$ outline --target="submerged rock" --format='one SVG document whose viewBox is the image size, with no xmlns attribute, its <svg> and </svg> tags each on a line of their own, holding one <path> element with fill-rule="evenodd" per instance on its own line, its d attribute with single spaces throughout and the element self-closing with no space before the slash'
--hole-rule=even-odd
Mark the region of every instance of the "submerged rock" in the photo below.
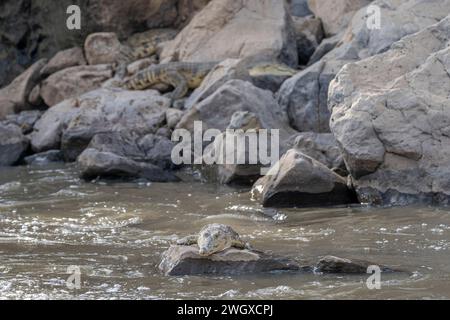
<svg viewBox="0 0 450 320">
<path fill-rule="evenodd" d="M 314 269 L 315 272 L 327 273 L 342 274 L 367 274 L 369 266 L 374 266 L 379 267 L 382 272 L 392 272 L 397 271 L 391 268 L 373 263 L 368 261 L 355 259 L 349 259 L 341 258 L 333 256 L 325 256 L 319 260 Z"/>
<path fill-rule="evenodd" d="M 150 163 L 135 161 L 126 157 L 110 152 L 102 152 L 95 149 L 88 148 L 79 156 L 77 162 L 81 169 L 81 178 L 88 180 L 92 180 L 98 178 L 133 178 L 142 178 L 154 182 L 176 182 L 180 180 L 172 173 L 164 170 L 157 166 Z"/>
<path fill-rule="evenodd" d="M 44 152 L 35 154 L 24 158 L 24 162 L 29 165 L 42 166 L 47 165 L 53 163 L 63 162 L 64 161 L 62 152 L 59 150 L 51 150 Z"/>
<path fill-rule="evenodd" d="M 303 154 L 295 149 L 291 149 L 281 158 L 277 165 L 272 168 L 267 175 L 257 181 L 253 188 L 252 193 L 265 207 L 297 207 L 328 206 L 355 203 L 356 199 L 354 193 L 347 184 L 347 180 L 333 172 L 324 165 L 316 160 Z"/>
<path fill-rule="evenodd" d="M 28 148 L 29 140 L 23 134 L 21 129 L 17 125 L 0 123 L 0 166 L 9 166 L 14 164 L 18 162 Z"/>
<path fill-rule="evenodd" d="M 210 256 L 201 256 L 197 246 L 183 246 L 173 245 L 163 255 L 159 268 L 165 275 L 170 276 L 201 275 L 233 275 L 250 274 L 270 272 L 293 271 L 301 271 L 302 268 L 294 261 L 290 259 L 269 255 L 259 251 L 245 249 L 241 250 L 233 248 L 228 249 Z"/>
</svg>

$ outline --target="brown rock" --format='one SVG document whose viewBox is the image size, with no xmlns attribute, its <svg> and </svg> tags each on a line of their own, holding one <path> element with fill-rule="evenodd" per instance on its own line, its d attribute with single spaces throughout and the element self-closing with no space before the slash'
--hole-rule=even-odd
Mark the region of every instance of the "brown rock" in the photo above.
<svg viewBox="0 0 450 320">
<path fill-rule="evenodd" d="M 75 47 L 58 52 L 47 64 L 41 71 L 41 75 L 45 77 L 61 70 L 71 67 L 75 66 L 86 65 L 86 60 L 84 56 L 83 51 L 80 47 Z"/>
<path fill-rule="evenodd" d="M 53 74 L 42 83 L 40 92 L 43 99 L 48 106 L 53 106 L 64 100 L 75 97 L 98 88 L 107 80 L 113 76 L 113 71 L 111 65 L 96 65 L 92 66 L 78 66 L 65 69 Z"/>
</svg>

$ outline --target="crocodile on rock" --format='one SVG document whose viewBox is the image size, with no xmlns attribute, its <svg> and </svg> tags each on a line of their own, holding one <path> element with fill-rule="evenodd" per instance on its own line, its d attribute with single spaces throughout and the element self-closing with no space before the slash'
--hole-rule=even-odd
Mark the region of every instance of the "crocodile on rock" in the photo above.
<svg viewBox="0 0 450 320">
<path fill-rule="evenodd" d="M 198 88 L 208 74 L 219 62 L 206 62 L 202 63 L 188 62 L 173 62 L 159 65 L 153 65 L 139 72 L 124 82 L 122 86 L 129 90 L 143 90 L 160 86 L 170 86 L 174 88 L 174 91 L 167 95 L 171 100 L 177 100 L 185 97 L 189 90 Z"/>
</svg>

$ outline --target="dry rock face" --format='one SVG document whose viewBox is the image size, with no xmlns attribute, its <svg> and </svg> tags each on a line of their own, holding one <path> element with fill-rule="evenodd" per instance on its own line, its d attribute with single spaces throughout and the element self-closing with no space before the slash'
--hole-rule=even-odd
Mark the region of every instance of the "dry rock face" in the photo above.
<svg viewBox="0 0 450 320">
<path fill-rule="evenodd" d="M 450 16 L 439 23 L 403 39 L 395 44 L 385 53 L 344 67 L 330 86 L 330 95 L 329 106 L 332 111 L 331 128 L 342 149 L 347 167 L 352 175 L 361 201 L 382 204 L 404 204 L 420 201 L 431 203 L 446 204 L 450 203 L 450 140 L 449 136 L 450 118 L 449 106 L 450 68 Z"/>
<path fill-rule="evenodd" d="M 102 84 L 113 76 L 113 71 L 111 65 L 97 65 L 93 66 L 78 66 L 65 69 L 53 74 L 41 83 L 40 95 L 48 106 L 53 106 L 64 100 L 75 97 L 92 90 L 99 88 Z"/>
<path fill-rule="evenodd" d="M 34 64 L 18 77 L 8 86 L 0 90 L 0 119 L 4 119 L 7 115 L 19 112 L 30 108 L 28 101 L 28 98 L 32 90 L 40 79 L 40 72 L 46 63 L 46 59 L 42 59 Z"/>
<path fill-rule="evenodd" d="M 373 0 L 325 0 L 327 1 L 319 0 L 308 0 L 308 4 L 310 9 L 316 16 L 322 20 L 323 25 L 326 35 L 330 36 L 338 33 L 348 25 L 356 11 L 370 4 Z"/>
<path fill-rule="evenodd" d="M 66 159 L 73 160 L 84 150 L 97 133 L 118 131 L 127 132 L 133 131 L 140 135 L 154 133 L 164 124 L 166 111 L 170 104 L 170 100 L 161 96 L 156 92 L 151 90 L 143 91 L 131 91 L 108 89 L 99 89 L 85 94 L 76 99 L 69 99 L 62 102 L 48 110 L 36 124 L 31 137 L 32 148 L 36 152 L 40 152 L 53 149 L 63 149 Z"/>
<path fill-rule="evenodd" d="M 289 10 L 284 1 L 272 0 L 212 0 L 204 9 L 195 16 L 189 24 L 179 33 L 175 39 L 165 46 L 161 54 L 162 61 L 166 62 L 175 60 L 200 62 L 209 61 L 219 61 L 229 58 L 242 58 L 262 53 L 268 53 L 282 62 L 295 67 L 298 61 L 296 46 Z"/>
<path fill-rule="evenodd" d="M 299 207 L 322 206 L 354 203 L 357 199 L 347 185 L 347 180 L 338 175 L 316 160 L 294 149 L 290 149 L 278 162 L 278 166 L 274 166 L 267 175 L 257 181 L 253 188 L 252 193 L 265 207 Z"/>
<path fill-rule="evenodd" d="M 388 50 L 393 43 L 408 35 L 419 31 L 443 19 L 450 11 L 450 0 L 419 1 L 415 0 L 402 1 L 390 0 L 377 0 L 371 3 L 380 7 L 382 20 L 381 29 L 368 30 L 367 25 L 367 8 L 360 9 L 353 18 L 345 35 L 339 43 L 337 47 L 324 56 L 322 60 L 311 66 L 285 82 L 278 93 L 280 106 L 288 111 L 291 123 L 294 128 L 301 131 L 329 132 L 328 122 L 331 114 L 327 111 L 327 100 L 329 83 L 346 63 L 357 61 Z M 329 1 L 317 1 L 317 3 L 325 6 Z M 349 1 L 333 1 L 345 3 Z"/>
<path fill-rule="evenodd" d="M 73 48 L 67 49 L 59 52 L 53 57 L 41 71 L 41 75 L 46 76 L 50 75 L 64 69 L 75 66 L 86 65 L 86 60 L 84 56 L 83 50 L 79 47 L 75 47 Z"/>
<path fill-rule="evenodd" d="M 29 144 L 28 140 L 22 133 L 21 129 L 17 126 L 13 124 L 8 124 L 0 123 L 0 166 L 7 166 L 12 165 L 18 161 L 22 156 L 27 149 Z"/>
</svg>

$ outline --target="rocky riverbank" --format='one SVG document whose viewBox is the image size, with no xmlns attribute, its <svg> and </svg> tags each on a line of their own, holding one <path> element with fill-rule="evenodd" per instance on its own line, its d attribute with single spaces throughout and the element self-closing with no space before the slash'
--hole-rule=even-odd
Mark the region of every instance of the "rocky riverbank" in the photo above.
<svg viewBox="0 0 450 320">
<path fill-rule="evenodd" d="M 359 202 L 381 205 L 404 205 L 412 203 L 449 204 L 450 198 L 450 95 L 450 0 L 429 1 L 359 0 L 321 1 L 307 0 L 222 0 L 184 1 L 180 0 L 119 2 L 96 1 L 95 5 L 82 1 L 81 11 L 98 14 L 98 19 L 88 19 L 81 31 L 66 37 L 64 31 L 54 33 L 42 15 L 47 2 L 32 5 L 27 1 L 8 1 L 0 7 L 14 16 L 0 17 L 0 26 L 15 26 L 9 29 L 2 27 L 0 73 L 1 82 L 4 86 L 0 91 L 0 166 L 47 163 L 54 161 L 76 162 L 84 179 L 107 178 L 145 179 L 159 182 L 179 180 L 171 155 L 175 143 L 171 139 L 174 129 L 193 130 L 195 120 L 203 122 L 205 129 L 213 128 L 225 133 L 226 128 L 243 128 L 280 130 L 280 157 L 277 174 L 261 177 L 261 164 L 216 165 L 200 169 L 206 178 L 220 183 L 253 186 L 252 195 L 265 206 L 284 207 L 324 206 Z M 144 68 L 181 61 L 193 62 L 218 61 L 216 65 L 197 88 L 190 91 L 185 99 L 174 102 L 166 93 L 168 86 L 136 91 L 117 86 L 119 68 L 124 51 L 135 57 L 126 63 L 125 77 L 131 77 Z M 368 6 L 379 9 L 381 19 L 380 28 L 369 28 Z M 143 57 L 138 51 L 145 42 L 154 45 Z M 31 13 L 36 13 L 31 23 L 42 27 L 36 30 L 25 24 Z"/>
</svg>

